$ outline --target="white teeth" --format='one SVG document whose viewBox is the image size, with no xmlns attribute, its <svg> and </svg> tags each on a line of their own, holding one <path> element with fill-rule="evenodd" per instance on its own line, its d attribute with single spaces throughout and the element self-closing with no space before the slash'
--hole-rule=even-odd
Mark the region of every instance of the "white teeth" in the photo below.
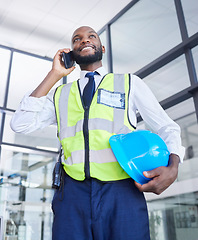
<svg viewBox="0 0 198 240">
<path fill-rule="evenodd" d="M 92 49 L 92 47 L 86 47 L 81 50 L 84 51 L 82 50 Z"/>
</svg>

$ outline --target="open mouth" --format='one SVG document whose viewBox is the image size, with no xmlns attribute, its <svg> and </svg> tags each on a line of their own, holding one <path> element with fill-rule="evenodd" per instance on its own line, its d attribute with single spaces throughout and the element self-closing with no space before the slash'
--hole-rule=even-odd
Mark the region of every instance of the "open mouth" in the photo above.
<svg viewBox="0 0 198 240">
<path fill-rule="evenodd" d="M 94 48 L 91 47 L 86 47 L 81 50 L 82 51 L 92 49 Z"/>
<path fill-rule="evenodd" d="M 92 49 L 95 49 L 95 46 L 93 45 L 86 45 L 84 46 L 83 46 L 78 50 L 83 51 L 84 51 Z"/>
</svg>

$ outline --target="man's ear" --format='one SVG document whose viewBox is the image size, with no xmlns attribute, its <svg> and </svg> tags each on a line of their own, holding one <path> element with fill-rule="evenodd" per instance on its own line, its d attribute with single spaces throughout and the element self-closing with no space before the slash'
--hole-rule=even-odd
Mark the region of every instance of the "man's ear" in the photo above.
<svg viewBox="0 0 198 240">
<path fill-rule="evenodd" d="M 106 53 L 104 52 L 106 51 L 104 46 L 102 46 L 102 53 Z"/>
</svg>

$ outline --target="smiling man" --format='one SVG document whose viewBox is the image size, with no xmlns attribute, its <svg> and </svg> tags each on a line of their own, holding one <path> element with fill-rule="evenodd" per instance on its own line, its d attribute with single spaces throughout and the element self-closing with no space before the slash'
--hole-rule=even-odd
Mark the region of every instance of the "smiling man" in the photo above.
<svg viewBox="0 0 198 240">
<path fill-rule="evenodd" d="M 51 124 L 57 124 L 59 137 L 64 153 L 62 160 L 64 174 L 62 189 L 55 191 L 52 206 L 54 216 L 52 240 L 150 240 L 149 227 L 146 203 L 142 192 L 151 192 L 159 194 L 175 181 L 178 171 L 178 165 L 183 157 L 183 150 L 181 143 L 179 126 L 168 117 L 146 85 L 136 76 L 132 74 L 108 74 L 102 65 L 102 56 L 105 50 L 97 33 L 91 27 L 83 26 L 74 31 L 72 38 L 72 47 L 74 58 L 81 69 L 80 80 L 59 86 L 55 92 L 49 90 L 62 78 L 70 73 L 76 68 L 65 69 L 61 54 L 70 52 L 69 48 L 61 49 L 56 53 L 51 70 L 43 81 L 30 95 L 26 95 L 12 118 L 11 127 L 15 132 L 28 133 L 43 128 Z M 135 130 L 137 122 L 136 117 L 137 110 L 149 126 L 163 138 L 166 143 L 170 153 L 169 163 L 168 167 L 161 167 L 144 173 L 145 177 L 153 178 L 149 183 L 141 185 L 133 181 L 121 168 L 115 158 L 110 148 L 109 139 L 113 134 L 128 133 Z"/>
<path fill-rule="evenodd" d="M 103 52 L 104 54 L 105 50 L 104 46 L 102 46 L 101 42 L 97 34 L 93 29 L 85 27 L 81 27 L 74 32 L 72 39 L 73 50 L 74 56 L 76 63 L 80 65 L 81 70 L 84 70 L 93 71 L 97 68 L 102 66 L 102 61 L 101 63 Z M 87 69 L 87 65 L 89 65 L 92 64 L 93 69 Z M 81 44 L 83 40 L 84 44 Z M 89 68 L 91 67 L 90 65 Z"/>
</svg>

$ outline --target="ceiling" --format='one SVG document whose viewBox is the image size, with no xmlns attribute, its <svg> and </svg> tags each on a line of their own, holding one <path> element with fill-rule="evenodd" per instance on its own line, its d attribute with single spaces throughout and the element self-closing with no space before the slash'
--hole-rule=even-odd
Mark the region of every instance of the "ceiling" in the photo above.
<svg viewBox="0 0 198 240">
<path fill-rule="evenodd" d="M 0 45 L 2 45 L 49 57 L 53 57 L 57 50 L 57 49 L 65 47 L 70 47 L 70 38 L 74 30 L 78 27 L 84 25 L 88 25 L 98 31 L 119 12 L 131 1 L 129 0 L 124 0 L 120 1 L 116 0 L 84 0 L 82 1 L 78 0 L 74 1 L 62 0 L 36 0 L 32 1 L 28 0 L 0 0 Z"/>
</svg>

